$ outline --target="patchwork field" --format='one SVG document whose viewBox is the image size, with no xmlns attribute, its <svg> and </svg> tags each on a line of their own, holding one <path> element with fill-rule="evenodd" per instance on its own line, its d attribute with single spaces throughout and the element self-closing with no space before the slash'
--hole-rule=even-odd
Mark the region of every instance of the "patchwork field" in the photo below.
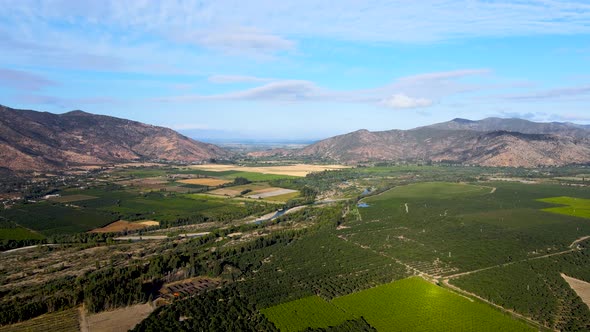
<svg viewBox="0 0 590 332">
<path fill-rule="evenodd" d="M 206 164 L 208 165 L 200 165 L 192 166 L 193 169 L 203 170 L 216 172 L 231 171 L 238 171 L 256 173 L 281 175 L 285 175 L 299 177 L 303 177 L 312 172 L 319 172 L 327 170 L 335 170 L 349 168 L 349 166 L 337 165 L 323 165 L 301 164 L 282 166 L 276 166 L 254 167 L 230 165 Z"/>
<path fill-rule="evenodd" d="M 295 332 L 304 330 L 308 328 L 326 328 L 332 326 L 337 326 L 345 321 L 354 319 L 354 317 L 318 296 L 312 296 L 298 300 L 261 310 L 261 311 L 281 332 Z"/>
<path fill-rule="evenodd" d="M 89 232 L 94 233 L 104 233 L 121 232 L 128 231 L 139 230 L 154 226 L 159 226 L 160 223 L 156 221 L 143 221 L 131 222 L 123 220 L 119 220 L 103 227 L 94 229 Z"/>
<path fill-rule="evenodd" d="M 586 199 L 571 197 L 553 197 L 551 198 L 540 199 L 539 201 L 554 204 L 562 206 L 542 209 L 544 211 L 559 214 L 568 215 L 577 217 L 588 218 L 590 219 L 590 199 Z"/>
<path fill-rule="evenodd" d="M 250 184 L 216 189 L 207 193 L 214 195 L 231 197 L 242 196 L 255 199 L 271 199 L 275 197 L 280 197 L 279 199 L 275 198 L 276 201 L 287 198 L 287 200 L 298 196 L 298 191 L 294 190 L 270 186 L 267 182 L 255 182 Z"/>
<path fill-rule="evenodd" d="M 262 310 L 262 313 L 282 331 L 301 331 L 307 328 L 324 328 L 338 325 L 347 320 L 362 317 L 379 332 L 398 331 L 536 331 L 533 327 L 504 314 L 485 304 L 471 300 L 419 278 L 409 278 L 348 295 L 335 298 L 328 302 L 316 296 L 305 298 Z"/>
<path fill-rule="evenodd" d="M 272 204 L 254 201 L 245 203 L 235 200 L 228 200 L 223 197 L 185 193 L 171 193 L 162 191 L 148 192 L 135 191 L 131 188 L 122 188 L 118 186 L 105 186 L 86 190 L 72 190 L 67 193 L 74 195 L 85 195 L 95 197 L 94 199 L 78 201 L 74 205 L 47 201 L 15 205 L 10 209 L 0 210 L 0 216 L 13 223 L 38 232 L 43 235 L 48 236 L 59 234 L 69 234 L 86 232 L 102 228 L 119 220 L 133 221 L 151 220 L 172 225 L 180 220 L 184 222 L 195 223 L 210 221 L 227 221 L 239 219 L 258 213 L 275 211 L 276 207 Z M 138 229 L 138 225 L 112 224 L 109 229 Z M 14 229 L 6 232 L 14 235 Z M 24 234 L 25 230 L 19 230 L 20 234 Z"/>
<path fill-rule="evenodd" d="M 232 182 L 228 180 L 227 180 L 212 178 L 198 178 L 196 179 L 188 179 L 177 181 L 177 182 L 185 184 L 197 185 L 204 186 L 218 186 L 226 184 Z"/>
</svg>

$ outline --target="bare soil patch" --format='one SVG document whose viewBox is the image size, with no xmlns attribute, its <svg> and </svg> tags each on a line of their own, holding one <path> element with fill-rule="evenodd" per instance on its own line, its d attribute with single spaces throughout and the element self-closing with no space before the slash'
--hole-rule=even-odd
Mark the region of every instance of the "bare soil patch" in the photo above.
<svg viewBox="0 0 590 332">
<path fill-rule="evenodd" d="M 229 196 L 234 197 L 240 195 L 241 191 L 239 190 L 234 189 L 230 188 L 220 188 L 222 189 L 217 189 L 209 192 L 210 194 L 222 196 Z"/>
<path fill-rule="evenodd" d="M 335 170 L 347 168 L 351 168 L 349 166 L 339 165 L 323 165 L 303 164 L 299 164 L 283 166 L 250 167 L 246 166 L 226 165 L 207 164 L 203 165 L 198 165 L 192 166 L 192 168 L 218 172 L 231 170 L 238 171 L 260 173 L 266 174 L 285 175 L 301 177 L 304 177 L 308 174 L 314 172 L 320 172 L 326 170 Z"/>
<path fill-rule="evenodd" d="M 120 220 L 103 227 L 94 229 L 89 233 L 108 233 L 128 231 L 144 229 L 151 226 L 158 226 L 160 222 L 154 221 L 149 221 L 151 220 L 136 222 L 129 222 L 124 220 Z"/>
<path fill-rule="evenodd" d="M 562 273 L 561 276 L 570 286 L 588 307 L 590 308 L 590 283 L 585 281 L 573 278 L 566 275 Z"/>
<path fill-rule="evenodd" d="M 122 332 L 127 331 L 135 327 L 135 326 L 150 315 L 154 310 L 151 304 L 143 304 L 139 305 L 136 305 L 116 310 L 91 315 L 87 315 L 85 321 L 87 325 L 86 331 L 93 332 Z"/>
<path fill-rule="evenodd" d="M 211 186 L 218 186 L 232 182 L 228 180 L 227 180 L 212 178 L 198 178 L 196 179 L 187 179 L 178 181 L 179 183 L 196 185 Z"/>
<path fill-rule="evenodd" d="M 268 188 L 263 191 L 255 193 L 257 194 L 249 195 L 248 197 L 257 199 L 278 196 L 288 194 L 295 193 L 298 191 L 289 189 L 273 188 Z"/>
</svg>

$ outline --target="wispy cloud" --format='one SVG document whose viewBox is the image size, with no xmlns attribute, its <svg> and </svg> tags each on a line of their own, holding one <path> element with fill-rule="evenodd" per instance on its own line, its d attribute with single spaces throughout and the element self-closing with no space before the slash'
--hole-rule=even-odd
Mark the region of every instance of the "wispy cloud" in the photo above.
<svg viewBox="0 0 590 332">
<path fill-rule="evenodd" d="M 434 101 L 456 94 L 476 90 L 479 86 L 460 82 L 463 77 L 488 74 L 490 70 L 478 69 L 429 73 L 399 78 L 389 85 L 370 89 L 342 91 L 321 87 L 313 82 L 305 80 L 292 80 L 272 81 L 257 87 L 220 94 L 206 95 L 195 94 L 155 98 L 160 102 L 193 102 L 207 100 L 249 100 L 299 102 L 310 101 L 368 103 L 396 109 L 427 107 L 434 105 Z"/>
<path fill-rule="evenodd" d="M 434 104 L 431 100 L 424 98 L 413 98 L 408 96 L 404 94 L 395 94 L 382 100 L 381 104 L 386 107 L 397 109 L 401 109 L 422 108 L 431 106 Z"/>
<path fill-rule="evenodd" d="M 243 83 L 258 83 L 265 82 L 276 81 L 276 79 L 270 78 L 265 78 L 252 76 L 232 75 L 213 75 L 208 77 L 208 81 L 212 83 L 220 84 Z"/>
<path fill-rule="evenodd" d="M 57 83 L 39 75 L 19 70 L 5 69 L 0 68 L 0 85 L 10 88 L 20 90 L 39 90 L 46 87 L 56 85 Z"/>
<path fill-rule="evenodd" d="M 295 48 L 295 42 L 274 34 L 262 32 L 256 29 L 242 27 L 224 31 L 214 31 L 205 33 L 189 34 L 182 39 L 190 41 L 205 47 L 219 50 L 228 53 L 272 54 L 276 52 L 291 50 Z"/>
<path fill-rule="evenodd" d="M 506 100 L 517 101 L 542 101 L 550 99 L 558 99 L 576 97 L 590 97 L 590 86 L 576 86 L 574 87 L 567 87 L 551 89 L 544 90 L 532 92 L 524 94 L 514 94 L 502 96 L 502 98 Z"/>
<path fill-rule="evenodd" d="M 82 105 L 113 104 L 119 103 L 120 101 L 114 98 L 108 97 L 94 97 L 72 98 L 65 98 L 54 96 L 39 94 L 23 93 L 15 96 L 15 100 L 20 103 L 43 105 L 51 105 L 63 108 L 78 108 Z"/>
<path fill-rule="evenodd" d="M 385 42 L 426 43 L 464 38 L 516 36 L 585 34 L 590 33 L 590 5 L 586 0 L 552 1 L 543 0 L 515 1 L 501 0 L 497 1 L 475 0 L 452 1 L 442 0 L 406 1 L 369 0 L 365 1 L 343 0 L 336 7 L 332 3 L 303 0 L 253 2 L 187 0 L 183 1 L 126 1 L 110 0 L 81 2 L 73 0 L 50 1 L 36 0 L 11 1 L 0 8 L 0 41 L 3 51 L 41 55 L 38 60 L 51 62 L 62 67 L 74 66 L 104 70 L 110 67 L 134 66 L 137 62 L 163 63 L 179 57 L 194 61 L 194 50 L 182 47 L 194 45 L 228 54 L 271 55 L 296 50 L 300 41 L 312 38 L 361 42 Z M 75 55 L 69 55 L 51 45 L 60 45 Z"/>
</svg>

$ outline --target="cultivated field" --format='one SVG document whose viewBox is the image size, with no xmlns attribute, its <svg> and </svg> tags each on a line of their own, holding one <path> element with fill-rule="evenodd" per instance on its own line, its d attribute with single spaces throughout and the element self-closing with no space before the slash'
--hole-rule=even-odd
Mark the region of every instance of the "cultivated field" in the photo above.
<svg viewBox="0 0 590 332">
<path fill-rule="evenodd" d="M 369 324 L 381 332 L 394 331 L 527 331 L 536 331 L 532 327 L 505 314 L 500 313 L 488 305 L 470 300 L 419 278 L 410 278 L 331 300 L 336 306 L 358 317 L 363 316 Z"/>
<path fill-rule="evenodd" d="M 561 205 L 562 206 L 543 209 L 543 211 L 585 218 L 590 218 L 590 199 L 586 199 L 571 197 L 553 197 L 551 198 L 540 199 L 540 201 L 557 205 Z"/>
<path fill-rule="evenodd" d="M 352 315 L 343 311 L 325 300 L 317 296 L 311 296 L 262 310 L 261 311 L 281 332 L 295 332 L 304 330 L 307 328 L 326 328 L 332 326 L 337 326 L 345 321 L 355 319 Z"/>
<path fill-rule="evenodd" d="M 53 197 L 48 199 L 49 201 L 61 203 L 69 203 L 87 200 L 95 199 L 98 197 L 86 195 L 77 194 L 79 195 L 69 195 L 57 197 Z"/>
<path fill-rule="evenodd" d="M 362 317 L 379 332 L 396 331 L 535 331 L 535 329 L 526 324 L 496 310 L 490 306 L 464 297 L 419 278 L 409 278 L 333 299 L 329 302 L 317 296 L 308 297 L 265 309 L 260 311 L 282 331 L 292 332 L 305 330 L 307 328 L 323 328 L 340 325 L 344 321 Z"/>
<path fill-rule="evenodd" d="M 338 165 L 323 165 L 301 164 L 282 166 L 252 167 L 245 166 L 227 165 L 208 164 L 206 165 L 200 165 L 192 166 L 193 169 L 203 170 L 216 172 L 231 171 L 237 171 L 257 173 L 294 176 L 299 177 L 303 177 L 312 172 L 320 172 L 326 170 L 333 170 L 349 168 L 348 166 Z"/>
<path fill-rule="evenodd" d="M 71 309 L 59 312 L 43 315 L 25 322 L 6 326 L 0 326 L 0 332 L 75 332 L 80 330 L 78 308 Z"/>
<path fill-rule="evenodd" d="M 297 197 L 298 191 L 296 190 L 274 187 L 265 182 L 256 182 L 245 185 L 237 186 L 216 189 L 207 193 L 214 195 L 233 197 L 244 195 L 242 196 L 255 199 L 271 199 L 275 197 L 287 198 L 288 199 Z M 276 199 L 274 200 L 280 201 L 280 199 Z"/>
<path fill-rule="evenodd" d="M 185 184 L 197 185 L 206 186 L 213 186 L 213 187 L 222 185 L 232 182 L 228 180 L 227 180 L 212 178 L 199 178 L 195 179 L 188 179 L 177 181 L 177 182 Z"/>
<path fill-rule="evenodd" d="M 133 328 L 144 319 L 150 315 L 154 311 L 154 307 L 150 304 L 140 304 L 116 310 L 108 311 L 96 314 L 86 315 L 82 320 L 80 332 L 125 332 Z"/>
<path fill-rule="evenodd" d="M 561 254 L 509 264 L 461 276 L 455 279 L 451 279 L 450 283 L 509 310 L 513 310 L 533 319 L 554 330 L 588 331 L 590 327 L 590 309 L 563 278 L 562 274 L 584 281 L 590 281 L 590 250 L 574 250 Z M 583 242 L 582 246 L 587 246 L 589 242 Z"/>
<path fill-rule="evenodd" d="M 120 220 L 100 228 L 93 229 L 90 233 L 109 233 L 139 230 L 154 226 L 159 226 L 159 222 L 155 221 L 143 221 L 131 222 L 123 220 Z"/>
</svg>

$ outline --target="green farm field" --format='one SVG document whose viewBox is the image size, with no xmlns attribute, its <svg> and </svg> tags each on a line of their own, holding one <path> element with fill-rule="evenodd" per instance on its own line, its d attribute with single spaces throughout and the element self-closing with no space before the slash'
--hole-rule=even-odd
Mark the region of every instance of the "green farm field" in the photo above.
<svg viewBox="0 0 590 332">
<path fill-rule="evenodd" d="M 325 328 L 339 325 L 347 320 L 352 320 L 353 316 L 343 311 L 337 307 L 323 299 L 317 296 L 311 296 L 262 310 L 261 311 L 280 331 L 287 332 L 295 332 L 303 330 L 307 328 Z"/>
<path fill-rule="evenodd" d="M 423 183 L 397 187 L 379 195 L 363 199 L 370 207 L 358 209 L 362 218 L 345 224 L 348 228 L 339 231 L 340 236 L 346 240 L 396 258 L 420 271 L 433 276 L 444 276 L 529 258 L 568 249 L 572 242 L 579 238 L 590 234 L 590 221 L 566 215 L 557 215 L 542 210 L 552 205 L 538 200 L 557 194 L 571 197 L 590 198 L 590 192 L 582 188 L 543 184 L 499 183 L 488 183 L 484 186 L 449 183 Z"/>
<path fill-rule="evenodd" d="M 123 177 L 146 178 L 170 175 L 172 174 L 199 175 L 224 179 L 232 180 L 238 177 L 243 177 L 255 182 L 269 181 L 281 179 L 297 178 L 293 176 L 283 175 L 267 174 L 252 172 L 236 171 L 232 170 L 224 171 L 212 171 L 195 169 L 179 168 L 140 168 L 136 169 L 124 169 L 113 171 L 113 176 Z"/>
<path fill-rule="evenodd" d="M 229 200 L 222 197 L 213 197 L 208 195 L 173 193 L 150 192 L 141 194 L 134 191 L 108 187 L 101 187 L 92 189 L 67 191 L 68 195 L 60 198 L 75 197 L 93 197 L 93 199 L 77 201 L 73 204 L 62 203 L 47 201 L 18 205 L 10 209 L 0 211 L 0 215 L 10 221 L 22 226 L 39 232 L 44 235 L 71 234 L 89 231 L 93 229 L 102 227 L 120 219 L 132 221 L 137 220 L 154 220 L 171 224 L 179 222 L 187 222 L 198 223 L 206 220 L 221 221 L 228 221 L 245 217 L 252 214 L 276 210 L 275 204 L 254 202 L 244 204 L 236 200 Z"/>
<path fill-rule="evenodd" d="M 471 300 L 419 278 L 415 277 L 398 281 L 344 296 L 335 298 L 328 302 L 316 296 L 293 301 L 260 311 L 282 331 L 293 332 L 313 328 L 336 326 L 347 320 L 362 317 L 379 332 L 400 331 L 536 331 L 533 327 L 497 310 L 486 304 Z"/>
<path fill-rule="evenodd" d="M 541 202 L 549 203 L 558 205 L 562 205 L 558 207 L 546 208 L 542 211 L 578 217 L 586 218 L 590 219 L 590 199 L 585 199 L 570 197 L 553 197 L 551 198 L 540 199 Z"/>
<path fill-rule="evenodd" d="M 357 317 L 363 316 L 369 324 L 381 332 L 396 331 L 535 331 L 535 329 L 526 324 L 498 311 L 487 305 L 479 302 L 475 302 L 419 278 L 410 278 L 331 300 L 333 304 L 347 312 L 351 313 Z"/>
<path fill-rule="evenodd" d="M 45 238 L 43 235 L 33 232 L 25 228 L 21 227 L 15 227 L 13 228 L 0 228 L 0 240 L 41 240 Z"/>
</svg>

